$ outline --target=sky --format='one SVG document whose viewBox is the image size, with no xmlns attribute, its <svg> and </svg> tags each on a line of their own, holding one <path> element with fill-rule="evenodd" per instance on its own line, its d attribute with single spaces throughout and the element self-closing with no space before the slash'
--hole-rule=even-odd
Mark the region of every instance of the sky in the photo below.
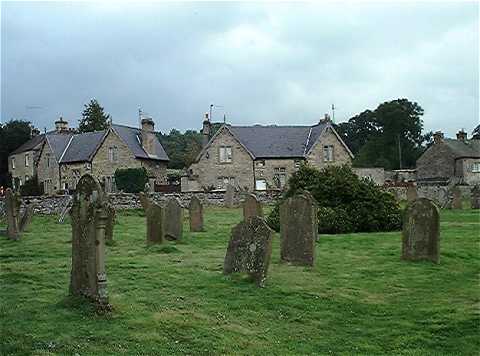
<svg viewBox="0 0 480 356">
<path fill-rule="evenodd" d="M 402 98 L 419 103 L 424 109 L 424 131 L 443 131 L 450 137 L 463 127 L 470 133 L 479 121 L 479 2 L 327 2 L 323 3 L 193 2 L 177 3 L 99 2 L 2 2 L 1 9 L 1 121 L 17 118 L 29 120 L 37 127 L 51 129 L 59 115 L 77 127 L 84 105 L 95 97 L 117 123 L 137 126 L 139 107 L 153 118 L 159 131 L 200 129 L 204 115 L 214 103 L 212 121 L 224 121 L 236 125 L 268 124 L 289 125 L 313 125 L 335 106 L 335 122 L 342 122 L 367 109 L 373 110 L 382 102 Z"/>
</svg>

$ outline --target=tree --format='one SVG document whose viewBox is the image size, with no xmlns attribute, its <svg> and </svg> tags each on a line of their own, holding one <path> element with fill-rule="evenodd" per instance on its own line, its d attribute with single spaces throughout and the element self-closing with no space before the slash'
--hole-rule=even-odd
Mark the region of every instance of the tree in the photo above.
<svg viewBox="0 0 480 356">
<path fill-rule="evenodd" d="M 472 135 L 473 135 L 472 138 L 475 139 L 480 139 L 480 125 L 479 125 L 473 130 Z"/>
<path fill-rule="evenodd" d="M 106 129 L 108 126 L 108 122 L 110 119 L 110 115 L 104 112 L 104 108 L 100 105 L 96 99 L 91 99 L 89 103 L 84 105 L 84 109 L 82 113 L 82 118 L 79 122 L 79 132 L 83 133 L 86 132 L 98 131 Z"/>
<path fill-rule="evenodd" d="M 195 159 L 201 150 L 202 148 L 202 134 L 194 130 L 187 130 L 183 134 L 178 130 L 172 129 L 169 134 L 158 133 L 157 135 L 161 143 L 170 159 L 168 166 L 168 168 L 177 169 L 181 169 L 189 166 Z"/>
<path fill-rule="evenodd" d="M 375 118 L 375 112 L 366 109 L 365 111 L 353 117 L 346 123 L 339 123 L 335 128 L 354 155 L 357 154 L 361 148 L 367 141 L 369 137 L 374 136 L 378 134 L 378 129 Z"/>
</svg>

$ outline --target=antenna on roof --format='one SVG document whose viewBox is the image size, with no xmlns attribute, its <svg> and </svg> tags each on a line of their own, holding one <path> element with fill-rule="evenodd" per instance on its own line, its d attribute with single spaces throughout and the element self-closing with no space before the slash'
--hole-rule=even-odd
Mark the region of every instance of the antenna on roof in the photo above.
<svg viewBox="0 0 480 356">
<path fill-rule="evenodd" d="M 142 110 L 139 106 L 138 113 L 138 117 L 139 123 L 138 121 L 139 126 L 137 127 L 141 128 L 141 120 L 142 114 Z"/>
<path fill-rule="evenodd" d="M 225 125 L 226 122 L 226 115 L 224 112 L 223 121 Z"/>
</svg>

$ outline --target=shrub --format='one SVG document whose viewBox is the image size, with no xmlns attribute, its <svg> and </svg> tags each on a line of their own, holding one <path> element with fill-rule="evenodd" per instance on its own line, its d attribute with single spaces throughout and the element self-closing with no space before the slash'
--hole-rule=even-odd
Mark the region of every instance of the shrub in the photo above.
<svg viewBox="0 0 480 356">
<path fill-rule="evenodd" d="M 43 194 L 43 187 L 39 184 L 37 176 L 36 175 L 25 181 L 27 182 L 25 182 L 20 188 L 20 194 L 23 196 L 38 196 Z"/>
<path fill-rule="evenodd" d="M 287 190 L 282 198 L 276 205 L 267 219 L 267 223 L 275 230 L 279 231 L 279 205 L 283 199 L 290 197 L 303 190 L 309 191 L 319 204 L 318 214 L 318 229 L 320 233 L 338 233 L 384 231 L 390 231 L 399 229 L 401 225 L 401 215 L 399 205 L 391 194 L 374 185 L 370 180 L 361 179 L 347 166 L 333 166 L 320 170 L 303 163 L 298 171 L 293 174 L 289 181 Z"/>
<path fill-rule="evenodd" d="M 117 169 L 115 172 L 115 181 L 117 189 L 129 193 L 138 193 L 144 190 L 145 185 L 148 181 L 148 177 L 147 172 L 144 168 L 129 168 L 127 169 Z"/>
</svg>

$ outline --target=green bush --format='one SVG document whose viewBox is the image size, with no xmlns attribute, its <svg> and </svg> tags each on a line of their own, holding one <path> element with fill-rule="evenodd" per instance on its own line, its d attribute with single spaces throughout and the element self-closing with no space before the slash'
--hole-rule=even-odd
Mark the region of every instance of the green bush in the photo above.
<svg viewBox="0 0 480 356">
<path fill-rule="evenodd" d="M 43 187 L 39 184 L 37 176 L 36 175 L 25 181 L 27 182 L 25 182 L 20 188 L 20 194 L 23 196 L 38 196 L 43 194 Z"/>
<path fill-rule="evenodd" d="M 318 203 L 318 232 L 323 233 L 339 233 L 385 231 L 399 230 L 401 225 L 401 213 L 400 208 L 393 195 L 376 186 L 369 180 L 361 179 L 347 166 L 333 166 L 325 168 L 321 171 L 304 163 L 296 173 L 289 179 L 288 189 L 267 218 L 267 223 L 278 232 L 280 226 L 279 215 L 279 204 L 285 199 L 305 190 L 310 192 Z"/>
<path fill-rule="evenodd" d="M 147 172 L 144 168 L 130 168 L 126 169 L 117 169 L 115 172 L 115 181 L 117 189 L 123 191 L 127 193 L 138 193 L 144 190 L 145 185 L 148 181 L 148 177 Z"/>
</svg>

